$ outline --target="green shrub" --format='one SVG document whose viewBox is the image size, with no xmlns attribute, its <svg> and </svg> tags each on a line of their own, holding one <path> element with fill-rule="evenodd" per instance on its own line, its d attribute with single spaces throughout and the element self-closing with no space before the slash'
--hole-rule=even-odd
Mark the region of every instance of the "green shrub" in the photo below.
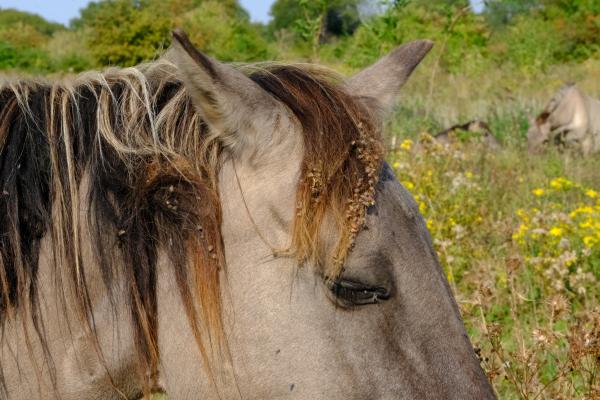
<svg viewBox="0 0 600 400">
<path fill-rule="evenodd" d="M 58 31 L 65 29 L 63 25 L 47 21 L 43 18 L 37 15 L 12 9 L 0 9 L 0 30 L 15 30 L 15 25 L 27 25 L 34 28 L 38 32 L 43 35 L 48 37 Z"/>
<path fill-rule="evenodd" d="M 41 49 L 35 48 L 18 48 L 7 42 L 0 41 L 0 69 L 21 70 L 37 73 L 51 71 L 51 62 L 47 53 Z"/>
<path fill-rule="evenodd" d="M 130 66 L 153 58 L 169 44 L 170 23 L 167 17 L 153 13 L 142 1 L 126 0 L 108 0 L 96 3 L 91 3 L 81 11 L 81 18 L 73 22 L 74 26 L 87 28 L 86 43 L 91 55 L 96 63 L 100 65 L 113 65 Z"/>
<path fill-rule="evenodd" d="M 327 35 L 336 36 L 342 36 L 351 35 L 360 24 L 359 6 L 365 1 L 355 0 L 319 0 L 315 1 L 293 0 L 278 0 L 273 3 L 270 13 L 273 18 L 268 27 L 272 33 L 283 29 L 292 30 L 297 34 L 297 38 L 301 40 L 312 40 L 314 34 L 310 33 L 313 29 L 307 29 L 306 24 L 310 24 L 313 21 L 318 20 L 320 34 L 324 39 Z"/>
<path fill-rule="evenodd" d="M 485 28 L 483 17 L 474 14 L 454 5 L 439 5 L 434 7 L 410 3 L 391 6 L 384 14 L 374 16 L 363 23 L 355 33 L 349 45 L 346 62 L 357 67 L 363 66 L 372 62 L 395 47 L 410 40 L 425 38 L 432 40 L 436 43 L 432 58 L 440 57 L 441 66 L 448 71 L 454 72 L 460 70 L 467 62 L 471 63 L 485 55 L 488 38 L 488 33 Z"/>
<path fill-rule="evenodd" d="M 233 13 L 227 6 L 218 1 L 206 0 L 198 7 L 184 14 L 181 19 L 182 25 L 196 46 L 217 58 L 224 61 L 250 61 L 267 59 L 270 55 L 267 43 L 262 35 L 259 27 L 250 23 L 247 16 Z"/>
</svg>

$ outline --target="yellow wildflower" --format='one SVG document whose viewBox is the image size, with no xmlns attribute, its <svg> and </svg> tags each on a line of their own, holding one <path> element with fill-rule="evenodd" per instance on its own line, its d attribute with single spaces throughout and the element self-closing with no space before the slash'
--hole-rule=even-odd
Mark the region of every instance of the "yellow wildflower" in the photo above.
<svg viewBox="0 0 600 400">
<path fill-rule="evenodd" d="M 517 232 L 512 235 L 512 239 L 517 241 L 522 238 L 524 237 L 525 233 L 529 230 L 529 226 L 526 224 L 520 224 L 518 228 Z"/>
<path fill-rule="evenodd" d="M 559 227 L 553 227 L 549 232 L 550 235 L 553 236 L 558 237 L 562 236 L 563 232 L 563 229 Z"/>
<path fill-rule="evenodd" d="M 524 209 L 517 209 L 516 213 L 517 215 L 521 220 L 525 222 L 529 222 L 531 220 Z"/>
<path fill-rule="evenodd" d="M 598 195 L 599 194 L 595 191 L 591 189 L 590 189 L 585 192 L 585 195 L 591 198 L 596 198 Z"/>
<path fill-rule="evenodd" d="M 473 176 L 473 175 L 471 171 L 467 171 L 465 172 L 465 176 L 467 179 L 471 179 Z"/>
<path fill-rule="evenodd" d="M 426 222 L 427 229 L 430 230 L 433 228 L 433 221 L 431 219 L 427 219 Z"/>
<path fill-rule="evenodd" d="M 412 182 L 408 181 L 402 181 L 401 183 L 406 189 L 410 190 L 414 189 L 414 184 Z"/>
<path fill-rule="evenodd" d="M 398 169 L 399 169 L 401 165 L 400 162 L 397 161 L 393 163 L 393 168 L 397 170 Z"/>
<path fill-rule="evenodd" d="M 573 211 L 569 214 L 571 218 L 573 218 L 577 216 L 579 214 L 591 214 L 595 211 L 589 206 L 581 206 L 583 207 L 579 207 Z"/>
<path fill-rule="evenodd" d="M 570 181 L 565 178 L 561 177 L 554 179 L 550 182 L 550 186 L 555 189 L 559 190 L 568 188 L 572 186 L 573 186 L 573 182 Z"/>
<path fill-rule="evenodd" d="M 545 192 L 543 188 L 539 188 L 532 190 L 532 192 L 535 196 L 539 197 L 543 195 Z"/>
<path fill-rule="evenodd" d="M 586 247 L 591 248 L 594 244 L 598 243 L 598 239 L 594 238 L 596 237 L 589 236 L 587 236 L 583 238 L 583 241 Z"/>
<path fill-rule="evenodd" d="M 400 145 L 400 148 L 407 151 L 411 149 L 413 142 L 413 141 L 409 139 L 405 139 Z"/>
</svg>

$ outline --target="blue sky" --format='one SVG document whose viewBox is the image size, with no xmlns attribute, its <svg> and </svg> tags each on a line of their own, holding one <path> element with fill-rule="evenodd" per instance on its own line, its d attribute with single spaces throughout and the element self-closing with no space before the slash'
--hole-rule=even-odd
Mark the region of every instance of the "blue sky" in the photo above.
<svg viewBox="0 0 600 400">
<path fill-rule="evenodd" d="M 83 8 L 90 0 L 0 0 L 0 8 L 13 8 L 38 14 L 49 20 L 65 24 L 78 15 L 79 9 Z M 252 20 L 260 22 L 267 22 L 269 18 L 268 13 L 273 0 L 240 0 L 241 5 L 250 13 Z M 483 0 L 471 0 L 476 10 L 479 10 Z"/>
<path fill-rule="evenodd" d="M 0 8 L 13 8 L 38 14 L 49 20 L 66 24 L 73 18 L 78 15 L 80 9 L 90 2 L 89 0 L 0 0 Z M 256 21 L 267 22 L 269 18 L 268 13 L 273 0 L 239 0 L 244 8 L 249 11 L 253 20 Z"/>
<path fill-rule="evenodd" d="M 66 24 L 73 18 L 77 16 L 80 9 L 90 2 L 89 0 L 0 0 L 0 8 L 13 8 L 38 14 L 49 20 Z M 273 0 L 239 0 L 244 8 L 250 12 L 251 16 L 254 21 L 267 22 L 269 18 L 268 13 Z"/>
</svg>

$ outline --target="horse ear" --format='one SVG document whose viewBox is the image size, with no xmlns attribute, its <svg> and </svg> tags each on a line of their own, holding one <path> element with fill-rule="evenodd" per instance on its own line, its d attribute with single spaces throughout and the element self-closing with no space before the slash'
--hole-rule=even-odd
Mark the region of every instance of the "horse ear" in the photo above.
<svg viewBox="0 0 600 400">
<path fill-rule="evenodd" d="M 384 111 L 390 110 L 395 103 L 401 88 L 407 80 L 416 67 L 428 53 L 433 46 L 433 42 L 426 40 L 417 40 L 401 46 L 395 49 L 389 54 L 370 66 L 346 80 L 347 87 L 351 94 L 360 97 L 364 97 L 377 100 L 379 107 L 383 107 Z"/>
<path fill-rule="evenodd" d="M 272 110 L 279 107 L 277 101 L 253 81 L 235 68 L 221 63 L 202 53 L 193 46 L 184 30 L 176 29 L 172 34 L 174 40 L 165 57 L 177 66 L 179 76 L 191 97 L 194 104 L 211 130 L 218 134 L 226 145 L 237 145 L 237 142 L 251 139 L 247 137 L 239 137 L 238 132 L 261 131 L 261 129 L 251 129 L 253 122 L 257 122 L 261 115 L 269 115 Z"/>
</svg>

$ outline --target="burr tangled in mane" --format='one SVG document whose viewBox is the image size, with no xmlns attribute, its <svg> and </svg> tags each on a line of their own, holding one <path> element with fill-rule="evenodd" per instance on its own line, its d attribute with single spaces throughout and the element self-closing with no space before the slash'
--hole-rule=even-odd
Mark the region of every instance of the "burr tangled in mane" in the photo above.
<svg viewBox="0 0 600 400">
<path fill-rule="evenodd" d="M 159 249 L 165 249 L 175 271 L 180 294 L 202 350 L 204 343 L 198 331 L 203 324 L 215 338 L 222 338 L 218 269 L 224 267 L 223 245 L 220 233 L 220 207 L 217 189 L 217 174 L 226 146 L 210 133 L 176 75 L 176 67 L 167 61 L 159 61 L 137 68 L 111 69 L 98 73 L 87 73 L 68 81 L 32 81 L 4 80 L 0 87 L 0 317 L 4 322 L 24 307 L 30 310 L 38 336 L 43 343 L 43 321 L 38 319 L 37 270 L 41 239 L 49 232 L 55 265 L 67 265 L 71 276 L 61 276 L 76 292 L 81 320 L 89 321 L 92 311 L 83 264 L 97 261 L 108 289 L 116 285 L 117 277 L 124 277 L 128 286 L 128 305 L 133 316 L 141 371 L 153 371 L 147 378 L 155 376 L 159 356 L 156 343 L 156 267 Z M 301 264 L 308 260 L 328 269 L 322 273 L 335 280 L 355 237 L 364 222 L 366 208 L 373 204 L 375 187 L 382 159 L 382 150 L 376 126 L 361 103 L 345 92 L 330 76 L 318 70 L 286 65 L 257 69 L 248 77 L 289 108 L 302 125 L 305 154 L 297 194 L 297 207 L 289 251 Z M 323 254 L 318 237 L 326 214 L 335 218 L 340 239 L 333 254 Z M 95 261 L 84 260 L 83 235 L 90 235 Z M 82 230 L 82 223 L 86 217 L 91 229 Z M 191 299 L 197 298 L 200 304 L 197 308 Z"/>
<path fill-rule="evenodd" d="M 311 73 L 296 67 L 289 66 L 275 68 L 264 73 L 259 73 L 249 76 L 268 92 L 288 106 L 301 123 L 303 130 L 304 157 L 297 199 L 297 210 L 290 249 L 299 262 L 310 261 L 317 264 L 328 264 L 329 269 L 323 272 L 334 280 L 341 271 L 342 265 L 357 233 L 362 226 L 367 207 L 374 204 L 375 188 L 381 167 L 383 152 L 378 129 L 362 104 L 328 80 L 328 76 L 315 70 Z M 333 255 L 320 255 L 319 240 L 319 230 L 327 213 L 332 213 L 339 230 L 339 239 Z"/>
</svg>

